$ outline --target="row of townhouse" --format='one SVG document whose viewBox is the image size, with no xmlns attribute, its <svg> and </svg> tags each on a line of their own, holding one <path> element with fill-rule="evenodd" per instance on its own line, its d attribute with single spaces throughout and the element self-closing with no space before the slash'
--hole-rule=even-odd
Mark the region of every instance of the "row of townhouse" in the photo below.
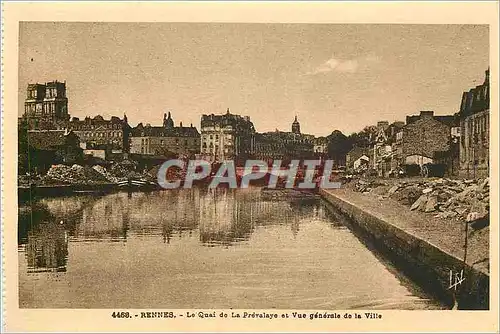
<svg viewBox="0 0 500 334">
<path fill-rule="evenodd" d="M 484 83 L 463 93 L 460 110 L 452 115 L 442 116 L 434 115 L 434 111 L 421 111 L 418 115 L 406 116 L 406 122 L 395 122 L 391 124 L 384 121 L 378 123 L 369 147 L 355 147 L 347 154 L 348 168 L 357 172 L 369 169 L 375 170 L 380 177 L 387 177 L 404 165 L 415 165 L 422 166 L 429 163 L 445 165 L 446 175 L 464 177 L 468 178 L 483 177 L 489 174 L 489 69 L 487 69 Z"/>
</svg>

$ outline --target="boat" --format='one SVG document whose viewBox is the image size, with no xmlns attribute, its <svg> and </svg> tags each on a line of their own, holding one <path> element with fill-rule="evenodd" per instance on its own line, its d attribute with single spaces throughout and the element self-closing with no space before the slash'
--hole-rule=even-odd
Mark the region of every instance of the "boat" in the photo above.
<svg viewBox="0 0 500 334">
<path fill-rule="evenodd" d="M 139 190 L 137 191 L 144 190 L 152 190 L 157 188 L 158 186 L 156 183 L 142 179 L 137 179 L 129 178 L 129 179 L 118 182 L 117 184 L 120 189 L 125 189 L 128 191 Z"/>
</svg>

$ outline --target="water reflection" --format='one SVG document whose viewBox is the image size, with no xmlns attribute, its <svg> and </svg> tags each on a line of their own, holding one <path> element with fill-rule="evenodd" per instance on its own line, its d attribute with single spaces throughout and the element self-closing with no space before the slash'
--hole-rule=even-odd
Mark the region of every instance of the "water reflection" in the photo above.
<svg viewBox="0 0 500 334">
<path fill-rule="evenodd" d="M 116 193 L 101 197 L 83 196 L 63 198 L 44 199 L 30 206 L 21 207 L 19 217 L 19 242 L 21 246 L 35 239 L 56 240 L 61 233 L 68 236 L 72 242 L 126 242 L 130 238 L 141 238 L 158 237 L 164 244 L 170 244 L 174 237 L 193 237 L 193 230 L 198 232 L 200 242 L 207 247 L 222 246 L 230 246 L 249 239 L 256 226 L 283 224 L 289 224 L 292 233 L 295 237 L 299 233 L 300 219 L 323 215 L 323 211 L 316 200 L 296 200 L 292 201 L 280 200 L 266 201 L 262 199 L 259 192 L 254 190 L 208 189 L 192 189 L 179 191 L 164 191 L 149 193 Z"/>
<path fill-rule="evenodd" d="M 28 271 L 29 273 L 40 272 L 65 272 L 68 254 L 68 243 L 67 232 L 63 226 L 54 222 L 40 223 L 32 230 L 28 232 L 26 248 L 26 255 Z"/>
<path fill-rule="evenodd" d="M 103 196 L 85 196 L 45 199 L 19 209 L 19 301 L 22 308 L 233 308 L 275 308 L 344 309 L 362 305 L 375 305 L 381 308 L 434 308 L 434 303 L 413 294 L 318 200 L 263 200 L 258 189 L 193 189 L 144 193 L 116 193 Z M 370 277 L 370 280 L 358 280 L 357 277 Z"/>
</svg>

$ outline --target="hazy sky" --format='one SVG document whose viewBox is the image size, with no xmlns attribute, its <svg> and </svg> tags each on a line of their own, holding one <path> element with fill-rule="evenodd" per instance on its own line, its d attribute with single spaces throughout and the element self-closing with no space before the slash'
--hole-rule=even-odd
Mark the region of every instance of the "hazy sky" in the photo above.
<svg viewBox="0 0 500 334">
<path fill-rule="evenodd" d="M 113 115 L 122 116 L 125 112 L 132 126 L 140 122 L 161 125 L 163 112 L 171 111 L 176 125 L 181 121 L 186 125 L 192 124 L 199 128 L 201 114 L 224 113 L 228 107 L 232 113 L 250 116 L 258 132 L 290 129 L 294 116 L 298 115 L 302 132 L 325 136 L 335 129 L 350 133 L 381 120 L 405 120 L 405 116 L 424 110 L 434 110 L 436 114 L 453 114 L 459 107 L 462 92 L 483 82 L 488 63 L 488 26 L 439 25 L 240 24 L 144 23 L 20 23 L 19 114 L 23 113 L 26 84 L 56 80 L 66 81 L 70 115 L 80 117 L 101 115 L 107 118 Z"/>
</svg>

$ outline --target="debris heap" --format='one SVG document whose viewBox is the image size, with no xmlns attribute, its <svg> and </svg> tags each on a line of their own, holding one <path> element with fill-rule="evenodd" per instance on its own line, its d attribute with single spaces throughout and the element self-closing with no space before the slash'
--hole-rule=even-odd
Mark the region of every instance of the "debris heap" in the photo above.
<svg viewBox="0 0 500 334">
<path fill-rule="evenodd" d="M 109 182 L 115 183 L 119 182 L 123 180 L 123 178 L 118 177 L 108 172 L 106 168 L 102 166 L 98 165 L 96 165 L 91 168 L 93 169 L 97 172 L 104 176 Z"/>
<path fill-rule="evenodd" d="M 358 192 L 364 193 L 368 193 L 372 191 L 375 188 L 382 186 L 386 186 L 388 184 L 379 181 L 377 180 L 367 180 L 359 179 L 354 185 L 354 190 Z"/>
<path fill-rule="evenodd" d="M 76 164 L 70 167 L 70 166 L 60 164 L 58 165 L 53 165 L 49 170 L 45 176 L 41 180 L 43 184 L 92 184 L 107 183 L 108 181 L 104 176 L 92 168 L 87 166 L 84 167 Z"/>
<path fill-rule="evenodd" d="M 405 181 L 392 185 L 385 194 L 378 197 L 381 199 L 392 198 L 410 207 L 410 210 L 431 213 L 435 213 L 437 218 L 455 218 L 458 220 L 467 220 L 471 221 L 486 218 L 489 214 L 489 178 L 472 180 L 455 180 L 444 178 L 430 180 L 425 180 Z M 355 186 L 355 190 L 366 193 L 383 184 L 379 182 L 358 180 Z"/>
<path fill-rule="evenodd" d="M 136 177 L 136 172 L 137 164 L 135 161 L 127 160 L 123 160 L 123 161 L 113 164 L 109 170 L 109 173 L 115 177 L 119 178 L 123 178 Z"/>
</svg>

